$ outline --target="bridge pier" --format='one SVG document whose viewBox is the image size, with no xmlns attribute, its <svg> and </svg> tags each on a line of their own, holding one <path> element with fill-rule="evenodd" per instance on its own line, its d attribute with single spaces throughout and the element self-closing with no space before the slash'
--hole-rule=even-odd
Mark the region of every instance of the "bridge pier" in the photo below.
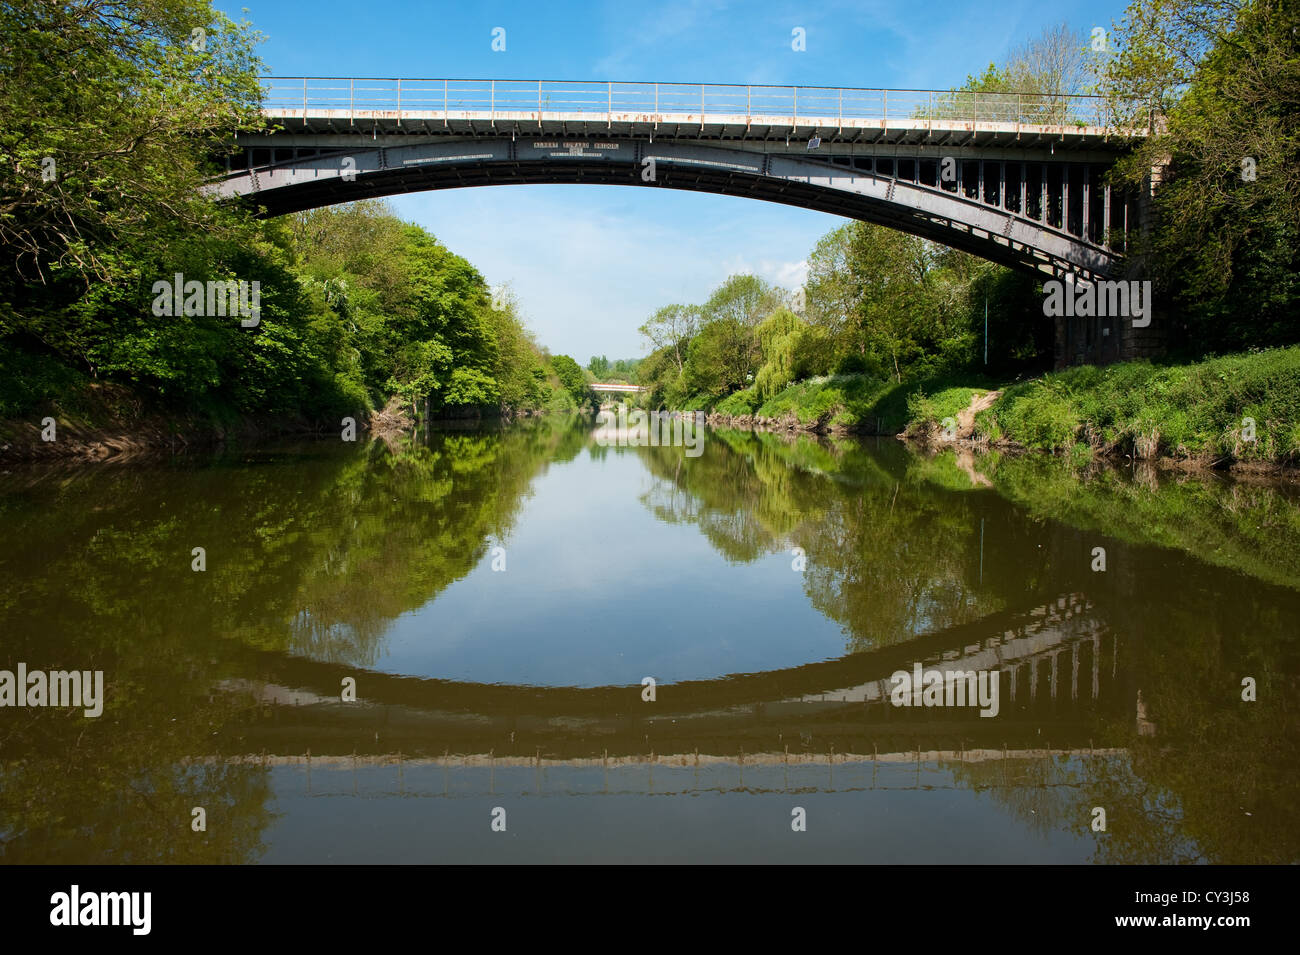
<svg viewBox="0 0 1300 955">
<path fill-rule="evenodd" d="M 1155 358 L 1165 353 L 1172 314 L 1163 299 L 1152 295 L 1147 301 L 1148 312 L 1145 324 L 1135 322 L 1133 316 L 1056 316 L 1055 321 L 1054 369 L 1058 369 L 1085 364 L 1099 364 Z M 1170 159 L 1166 156 L 1153 165 L 1133 203 L 1125 202 L 1114 207 L 1122 212 L 1124 238 L 1119 242 L 1125 253 L 1122 275 L 1114 277 L 1129 283 L 1141 283 L 1149 280 L 1147 257 L 1142 249 L 1149 236 L 1155 216 L 1154 195 L 1165 175 Z M 1138 237 L 1135 241 L 1127 238 L 1131 234 Z"/>
</svg>

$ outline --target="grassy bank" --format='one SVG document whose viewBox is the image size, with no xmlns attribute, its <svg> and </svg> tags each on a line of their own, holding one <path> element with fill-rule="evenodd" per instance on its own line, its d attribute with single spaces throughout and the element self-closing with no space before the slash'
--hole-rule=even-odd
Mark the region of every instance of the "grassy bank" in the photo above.
<svg viewBox="0 0 1300 955">
<path fill-rule="evenodd" d="M 1007 388 L 1000 400 L 976 419 L 976 428 L 993 442 L 1008 441 L 1030 448 L 1053 451 L 1077 449 L 1104 454 L 1127 454 L 1140 459 L 1163 457 L 1207 461 L 1250 461 L 1294 464 L 1300 454 L 1300 346 L 1223 357 L 1186 365 L 1121 364 L 1102 368 L 1080 367 Z"/>
<path fill-rule="evenodd" d="M 961 409 L 947 410 L 950 403 L 959 401 L 964 409 L 970 400 L 961 401 L 959 391 L 972 392 L 972 388 L 952 378 L 897 383 L 862 375 L 838 375 L 810 379 L 793 384 L 764 400 L 752 388 L 737 392 L 716 403 L 697 401 L 693 409 L 706 410 L 723 422 L 752 425 L 770 425 L 812 431 L 846 431 L 881 434 L 899 434 L 922 412 L 942 411 L 936 421 Z M 938 403 L 918 405 L 918 400 L 929 401 L 928 396 L 939 396 Z"/>
<path fill-rule="evenodd" d="M 1125 363 L 1102 367 L 1083 366 L 1008 385 L 972 375 L 894 383 L 859 375 L 812 379 L 792 385 L 764 401 L 751 389 L 737 392 L 716 403 L 696 402 L 695 407 L 710 411 L 719 423 L 816 430 L 935 436 L 947 417 L 959 422 L 958 440 L 984 445 L 1057 453 L 1085 459 L 1094 455 L 1173 460 L 1206 465 L 1243 464 L 1293 465 L 1300 461 L 1300 346 L 1246 353 L 1186 364 Z M 991 389 L 1001 392 L 991 406 L 971 416 L 962 414 Z"/>
</svg>

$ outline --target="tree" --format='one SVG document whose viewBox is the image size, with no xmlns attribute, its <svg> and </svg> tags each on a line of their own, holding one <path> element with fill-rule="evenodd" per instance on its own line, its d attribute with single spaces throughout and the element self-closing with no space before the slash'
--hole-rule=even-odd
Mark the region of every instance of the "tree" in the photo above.
<svg viewBox="0 0 1300 955">
<path fill-rule="evenodd" d="M 782 303 L 776 289 L 756 276 L 748 274 L 738 274 L 730 277 L 712 293 L 701 309 L 701 322 L 730 321 L 743 328 L 753 329 Z"/>
<path fill-rule="evenodd" d="M 550 361 L 552 368 L 563 386 L 579 406 L 599 407 L 599 400 L 590 387 L 581 367 L 571 356 L 561 354 L 551 356 Z"/>
<path fill-rule="evenodd" d="M 251 51 L 256 35 L 196 0 L 21 0 L 0 7 L 0 249 L 15 267 L 0 273 L 0 417 L 81 403 L 106 384 L 124 388 L 141 412 L 306 415 L 322 418 L 363 411 L 395 394 L 408 404 L 537 406 L 543 397 L 534 374 L 541 357 L 510 306 L 492 309 L 482 275 L 423 230 L 401 220 L 380 202 L 363 202 L 259 222 L 245 206 L 213 202 L 199 188 L 218 171 L 211 157 L 234 149 L 236 133 L 260 127 L 258 64 Z M 185 281 L 247 282 L 260 293 L 259 320 L 250 327 L 208 304 L 180 314 L 156 315 L 153 284 L 179 273 Z"/>
<path fill-rule="evenodd" d="M 497 355 L 493 368 L 492 376 L 496 383 L 502 408 L 509 412 L 532 409 L 540 406 L 543 400 L 545 373 L 540 361 L 540 350 L 518 316 L 518 305 L 512 293 L 487 310 L 497 348 Z"/>
<path fill-rule="evenodd" d="M 673 304 L 659 308 L 638 330 L 649 340 L 655 349 L 666 349 L 670 351 L 676 363 L 677 369 L 680 374 L 684 363 L 686 346 L 699 329 L 700 315 L 698 307 Z"/>
<path fill-rule="evenodd" d="M 1064 23 L 1044 28 L 1039 35 L 1014 49 L 1009 56 L 1003 71 L 1015 91 L 1021 94 L 1022 121 L 1046 124 L 1059 124 L 1084 117 L 1070 98 L 1085 93 L 1096 80 L 1095 59 L 1084 51 L 1091 49 L 1082 31 Z"/>
<path fill-rule="evenodd" d="M 1300 299 L 1300 63 L 1295 51 L 1300 12 L 1294 4 L 1224 0 L 1134 0 L 1113 37 L 1117 49 L 1104 72 L 1103 88 L 1111 114 L 1119 125 L 1143 123 L 1155 129 L 1116 170 L 1117 179 L 1131 188 L 1146 189 L 1153 167 L 1162 171 L 1147 232 L 1135 240 L 1149 272 L 1171 301 L 1170 313 L 1179 317 L 1174 344 L 1194 353 L 1287 344 L 1300 340 L 1295 316 Z"/>
<path fill-rule="evenodd" d="M 842 338 L 849 326 L 859 298 L 859 289 L 852 277 L 849 262 L 854 226 L 850 223 L 836 229 L 821 238 L 808 258 L 809 270 L 806 285 L 806 304 L 808 317 L 811 322 L 822 327 L 834 338 Z"/>
<path fill-rule="evenodd" d="M 754 385 L 760 398 L 765 399 L 774 395 L 794 381 L 824 373 L 830 368 L 833 357 L 830 337 L 823 328 L 811 325 L 789 310 L 782 308 L 768 316 L 756 330 L 764 360 L 755 377 Z"/>
<path fill-rule="evenodd" d="M 1172 112 L 1194 79 L 1206 55 L 1229 36 L 1240 13 L 1249 5 L 1238 0 L 1138 0 L 1131 2 L 1119 27 L 1113 25 L 1108 42 L 1114 52 L 1102 69 L 1100 84 L 1112 123 L 1120 128 L 1143 128 L 1155 131 L 1158 122 Z"/>
<path fill-rule="evenodd" d="M 920 341 L 931 336 L 925 329 L 934 320 L 930 277 L 936 252 L 929 242 L 877 225 L 855 221 L 825 238 L 811 256 L 808 295 L 810 318 L 839 341 L 841 355 L 855 355 L 866 368 L 901 380 L 906 367 L 923 352 Z"/>
<path fill-rule="evenodd" d="M 751 330 L 739 324 L 736 319 L 728 317 L 708 322 L 691 342 L 688 352 L 688 358 L 681 376 L 682 385 L 687 394 L 719 398 L 747 386 L 752 378 L 757 352 L 756 338 Z"/>
<path fill-rule="evenodd" d="M 108 282 L 129 277 L 138 259 L 166 249 L 182 236 L 238 227 L 239 219 L 199 194 L 199 187 L 213 171 L 207 156 L 234 144 L 235 134 L 261 127 L 259 64 L 252 51 L 258 37 L 244 24 L 236 24 L 201 0 L 74 0 L 64 3 L 20 0 L 0 6 L 0 116 L 0 249 L 17 267 L 9 280 L 50 284 L 65 278 L 85 289 L 94 281 Z"/>
<path fill-rule="evenodd" d="M 617 359 L 614 364 L 612 371 L 616 380 L 624 381 L 631 384 L 636 384 L 638 380 L 638 368 L 640 363 L 640 359 Z"/>
<path fill-rule="evenodd" d="M 1004 64 L 990 64 L 982 75 L 969 75 L 963 85 L 938 99 L 932 110 L 924 110 L 933 118 L 954 118 L 1056 125 L 1072 122 L 1098 122 L 1075 97 L 1085 93 L 1096 77 L 1096 68 L 1083 33 L 1065 23 L 1044 28 L 1040 34 L 1010 51 Z"/>
<path fill-rule="evenodd" d="M 709 331 L 709 343 L 696 353 L 696 367 L 692 377 L 698 380 L 712 380 L 716 378 L 728 383 L 728 390 L 746 387 L 753 379 L 763 358 L 756 329 L 767 316 L 783 306 L 783 293 L 758 277 L 748 274 L 739 274 L 730 277 L 713 292 L 701 308 L 701 333 Z M 699 365 L 705 354 L 712 356 L 706 359 L 716 367 L 707 370 Z"/>
</svg>

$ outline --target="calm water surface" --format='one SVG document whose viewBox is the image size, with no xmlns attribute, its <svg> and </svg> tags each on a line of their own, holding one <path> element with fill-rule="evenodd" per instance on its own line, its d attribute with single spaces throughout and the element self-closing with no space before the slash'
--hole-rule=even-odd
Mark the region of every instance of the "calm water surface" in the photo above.
<svg viewBox="0 0 1300 955">
<path fill-rule="evenodd" d="M 913 454 L 895 441 L 820 440 L 710 431 L 696 459 L 677 448 L 600 448 L 586 423 L 550 419 L 491 429 L 442 431 L 397 448 L 326 442 L 159 463 L 0 473 L 0 668 L 103 670 L 106 702 L 98 719 L 69 708 L 0 707 L 0 860 L 7 862 L 413 862 L 469 861 L 1300 862 L 1297 743 L 1300 498 L 1294 487 L 1110 470 L 1082 472 L 1056 460 Z M 892 706 L 891 674 L 917 666 L 994 673 L 999 708 Z M 194 808 L 203 807 L 207 831 L 193 831 Z"/>
</svg>

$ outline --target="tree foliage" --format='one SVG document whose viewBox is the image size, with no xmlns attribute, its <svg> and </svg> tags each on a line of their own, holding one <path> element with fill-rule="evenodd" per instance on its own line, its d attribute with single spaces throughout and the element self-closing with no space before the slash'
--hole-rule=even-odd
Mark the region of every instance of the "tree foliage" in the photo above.
<svg viewBox="0 0 1300 955">
<path fill-rule="evenodd" d="M 375 201 L 305 212 L 282 220 L 257 221 L 246 207 L 212 201 L 200 188 L 219 170 L 215 158 L 236 148 L 236 134 L 261 126 L 256 34 L 197 0 L 20 0 L 0 7 L 0 248 L 12 265 L 0 277 L 0 417 L 65 407 L 104 385 L 122 386 L 145 406 L 223 416 L 254 414 L 299 415 L 317 419 L 383 405 L 391 394 L 435 411 L 460 407 L 534 408 L 548 397 L 542 356 L 524 329 L 513 301 L 494 307 L 481 274 L 426 233 Z M 154 283 L 229 281 L 260 289 L 260 314 L 250 327 L 210 305 L 174 315 L 157 315 Z"/>
<path fill-rule="evenodd" d="M 599 406 L 599 400 L 591 388 L 582 368 L 574 358 L 561 354 L 550 356 L 550 365 L 561 384 L 579 408 L 586 407 L 595 408 Z"/>
<path fill-rule="evenodd" d="M 1227 0 L 1134 0 L 1113 37 L 1116 49 L 1104 73 L 1103 88 L 1115 123 L 1150 126 L 1154 131 L 1117 171 L 1122 180 L 1138 188 L 1146 186 L 1153 167 L 1161 171 L 1148 230 L 1136 239 L 1150 274 L 1168 294 L 1176 321 L 1174 346 L 1196 353 L 1291 344 L 1300 340 L 1295 314 L 1300 300 L 1300 59 L 1296 54 L 1300 12 L 1293 3 Z"/>
<path fill-rule="evenodd" d="M 208 156 L 233 143 L 235 134 L 261 126 L 256 36 L 246 24 L 235 24 L 203 0 L 18 0 L 0 6 L 0 174 L 0 248 L 16 267 L 7 280 L 48 284 L 66 280 L 82 286 L 130 277 L 138 261 L 199 230 L 212 234 L 232 221 L 197 191 L 212 168 Z"/>
</svg>

